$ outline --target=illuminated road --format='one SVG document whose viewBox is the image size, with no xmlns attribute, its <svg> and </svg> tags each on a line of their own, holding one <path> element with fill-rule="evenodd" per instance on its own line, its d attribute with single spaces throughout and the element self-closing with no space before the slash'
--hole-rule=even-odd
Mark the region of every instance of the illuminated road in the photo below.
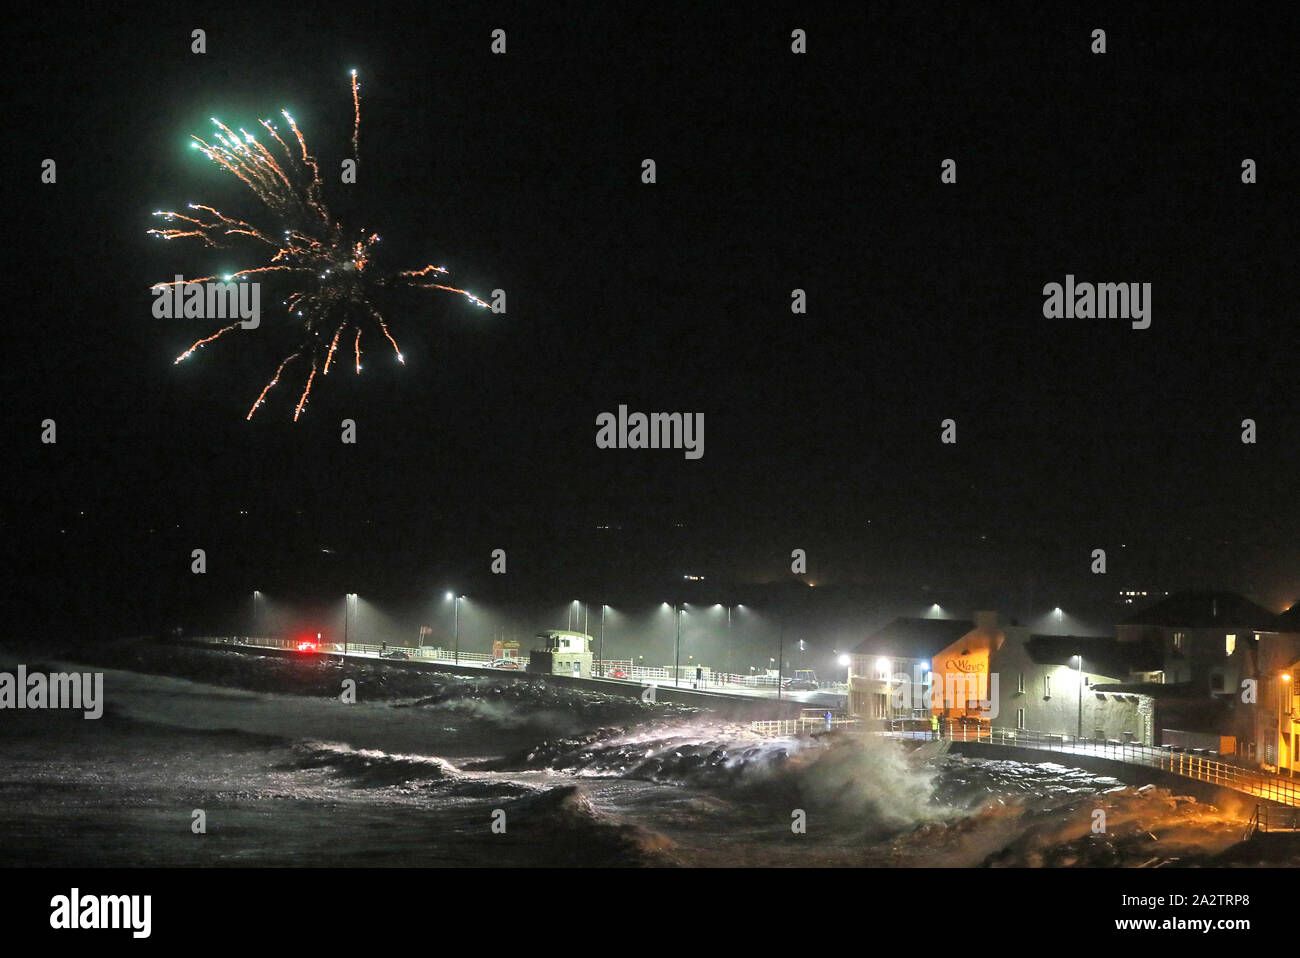
<svg viewBox="0 0 1300 958">
<path fill-rule="evenodd" d="M 784 690 L 779 694 L 772 686 L 754 686 L 735 682 L 721 683 L 707 679 L 699 682 L 684 678 L 677 682 L 663 674 L 664 669 L 643 669 L 634 667 L 632 677 L 626 679 L 593 677 L 587 680 L 596 683 L 607 682 L 622 686 L 671 688 L 747 698 L 788 701 L 819 708 L 841 709 L 846 705 L 847 692 L 831 689 L 801 690 Z M 523 675 L 523 670 L 493 668 L 484 654 L 462 652 L 458 659 L 450 650 L 433 648 L 413 649 L 390 648 L 385 653 L 380 646 L 357 645 L 344 652 L 340 645 L 327 645 L 317 653 L 375 661 L 410 662 L 447 665 L 480 671 L 486 674 Z M 253 649 L 268 648 L 291 650 L 297 647 L 292 641 L 249 637 L 194 637 L 191 641 L 214 645 L 236 646 Z M 393 653 L 400 653 L 407 658 L 397 658 Z"/>
</svg>

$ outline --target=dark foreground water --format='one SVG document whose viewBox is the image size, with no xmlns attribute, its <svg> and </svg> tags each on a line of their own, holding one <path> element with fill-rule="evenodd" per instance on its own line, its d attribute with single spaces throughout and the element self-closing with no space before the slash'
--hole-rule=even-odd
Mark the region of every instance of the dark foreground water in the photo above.
<svg viewBox="0 0 1300 958">
<path fill-rule="evenodd" d="M 98 722 L 67 712 L 0 711 L 0 865 L 385 865 L 1024 866 L 1209 864 L 1241 838 L 1242 823 L 1209 806 L 1151 787 L 1140 789 L 1067 766 L 940 756 L 877 737 L 827 736 L 818 740 L 765 739 L 689 709 L 507 680 L 399 673 L 373 664 L 339 668 L 321 659 L 288 660 L 141 645 L 96 654 L 126 668 L 105 669 L 106 712 Z M 68 661 L 43 662 L 0 655 L 0 668 L 91 669 Z M 344 705 L 334 696 L 345 673 L 358 681 L 358 704 Z M 190 831 L 195 809 L 206 813 L 207 834 Z M 1105 811 L 1106 832 L 1093 833 L 1096 810 Z"/>
</svg>

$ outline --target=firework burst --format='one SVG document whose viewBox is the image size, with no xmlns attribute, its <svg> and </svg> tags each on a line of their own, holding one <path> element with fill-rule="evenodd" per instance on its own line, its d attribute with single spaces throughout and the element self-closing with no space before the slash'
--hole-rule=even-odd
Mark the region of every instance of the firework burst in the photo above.
<svg viewBox="0 0 1300 958">
<path fill-rule="evenodd" d="M 193 135 L 191 146 L 243 182 L 261 203 L 273 225 L 256 225 L 228 216 L 209 206 L 190 203 L 187 212 L 155 211 L 168 226 L 147 231 L 164 240 L 192 238 L 211 248 L 229 248 L 237 241 L 262 245 L 265 260 L 229 274 L 154 284 L 153 290 L 212 281 L 244 280 L 257 276 L 284 282 L 284 303 L 302 335 L 298 346 L 286 356 L 247 414 L 250 420 L 289 365 L 296 362 L 306 369 L 304 387 L 294 411 L 295 422 L 304 410 L 317 374 L 328 376 L 340 341 L 349 330 L 355 330 L 352 343 L 357 375 L 361 370 L 361 337 L 366 328 L 379 330 L 391 345 L 399 363 L 405 360 L 381 312 L 370 300 L 372 291 L 400 288 L 446 291 L 462 295 L 475 305 L 485 309 L 489 305 L 467 291 L 437 282 L 448 270 L 433 265 L 377 276 L 372 255 L 381 236 L 363 229 L 349 231 L 332 218 L 324 202 L 320 170 L 291 114 L 281 111 L 297 149 L 291 147 L 274 123 L 259 119 L 270 147 L 242 128 L 235 131 L 213 117 L 216 129 L 208 141 Z M 355 69 L 351 75 L 354 121 L 352 138 L 353 160 L 357 161 L 360 125 L 359 87 Z M 179 364 L 205 345 L 241 326 L 238 321 L 196 341 L 174 361 Z"/>
</svg>

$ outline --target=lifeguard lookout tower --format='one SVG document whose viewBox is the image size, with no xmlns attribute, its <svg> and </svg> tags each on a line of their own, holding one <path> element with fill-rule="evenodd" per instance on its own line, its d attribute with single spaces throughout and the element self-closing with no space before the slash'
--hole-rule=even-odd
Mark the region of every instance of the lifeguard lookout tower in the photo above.
<svg viewBox="0 0 1300 958">
<path fill-rule="evenodd" d="M 533 673 L 560 675 L 570 675 L 576 677 L 590 678 L 593 656 L 590 650 L 591 636 L 587 634 L 562 630 L 548 630 L 536 634 L 543 647 L 531 651 L 527 671 Z"/>
</svg>

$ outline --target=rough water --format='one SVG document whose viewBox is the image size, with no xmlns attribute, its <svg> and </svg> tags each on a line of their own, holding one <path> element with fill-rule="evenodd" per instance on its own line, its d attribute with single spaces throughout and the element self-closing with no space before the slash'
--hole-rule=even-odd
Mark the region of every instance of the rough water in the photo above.
<svg viewBox="0 0 1300 958">
<path fill-rule="evenodd" d="M 1243 822 L 1206 805 L 1152 786 L 1138 788 L 1068 766 L 966 758 L 875 736 L 831 734 L 817 738 L 766 738 L 693 709 L 489 676 L 468 678 L 350 663 L 345 670 L 323 657 L 285 659 L 137 643 L 79 654 L 75 663 L 0 656 L 0 668 L 106 672 L 104 718 L 87 722 L 78 711 L 0 711 L 0 865 L 101 866 L 161 865 L 432 866 L 648 865 L 727 866 L 1132 866 L 1216 864 L 1242 838 Z M 357 680 L 357 704 L 345 705 L 336 697 L 344 674 Z M 195 809 L 206 815 L 206 835 L 190 831 Z M 1098 808 L 1106 813 L 1105 833 L 1092 830 Z M 1237 848 L 1235 863 L 1258 864 Z"/>
</svg>

